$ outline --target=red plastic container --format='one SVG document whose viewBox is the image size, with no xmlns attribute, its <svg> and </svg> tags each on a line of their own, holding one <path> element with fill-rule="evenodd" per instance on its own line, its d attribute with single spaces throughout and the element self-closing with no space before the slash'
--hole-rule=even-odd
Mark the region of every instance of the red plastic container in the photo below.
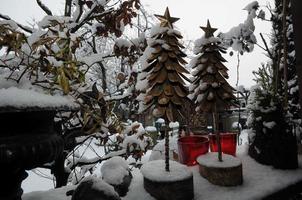
<svg viewBox="0 0 302 200">
<path fill-rule="evenodd" d="M 235 156 L 236 154 L 237 137 L 237 133 L 234 133 L 228 132 L 226 133 L 220 133 L 220 137 L 222 152 L 226 154 L 229 154 Z M 210 151 L 213 152 L 217 152 L 218 150 L 217 142 L 216 139 L 216 135 L 214 134 L 209 134 L 210 146 Z"/>
<path fill-rule="evenodd" d="M 179 159 L 180 163 L 185 164 L 189 166 L 193 166 L 193 165 L 197 164 L 196 158 L 200 155 L 205 154 L 209 151 L 209 140 L 207 137 L 203 136 L 186 136 L 178 139 L 178 143 Z"/>
</svg>

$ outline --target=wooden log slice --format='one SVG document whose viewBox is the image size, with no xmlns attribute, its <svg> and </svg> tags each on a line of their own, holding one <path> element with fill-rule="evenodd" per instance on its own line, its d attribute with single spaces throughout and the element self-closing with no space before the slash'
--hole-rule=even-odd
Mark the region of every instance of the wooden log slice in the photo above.
<svg viewBox="0 0 302 200">
<path fill-rule="evenodd" d="M 223 154 L 222 158 L 223 162 L 219 162 L 217 152 L 211 152 L 206 154 L 202 155 L 197 158 L 197 162 L 199 163 L 199 170 L 200 174 L 210 182 L 213 184 L 223 186 L 234 186 L 241 185 L 243 182 L 242 168 L 242 164 L 240 159 L 228 154 Z"/>
<path fill-rule="evenodd" d="M 170 161 L 170 172 L 166 172 L 164 162 L 163 160 L 154 160 L 156 161 L 151 161 L 143 165 L 141 171 L 144 177 L 144 187 L 147 192 L 157 200 L 192 200 L 194 197 L 194 192 L 193 177 L 192 173 L 187 166 L 181 164 L 174 161 Z"/>
</svg>

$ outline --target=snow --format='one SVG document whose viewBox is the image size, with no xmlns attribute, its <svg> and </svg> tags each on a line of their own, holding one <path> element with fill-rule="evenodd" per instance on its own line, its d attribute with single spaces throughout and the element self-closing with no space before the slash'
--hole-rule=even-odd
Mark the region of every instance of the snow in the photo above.
<svg viewBox="0 0 302 200">
<path fill-rule="evenodd" d="M 222 155 L 222 160 L 224 161 L 220 162 L 218 159 L 218 153 L 216 152 L 209 152 L 206 154 L 202 155 L 197 158 L 197 162 L 202 165 L 207 167 L 222 168 L 226 168 L 235 167 L 241 165 L 241 160 L 231 155 L 225 154 Z"/>
<path fill-rule="evenodd" d="M 156 200 L 148 193 L 147 193 L 143 186 L 143 176 L 139 169 L 134 167 L 132 171 L 133 177 L 132 181 L 129 187 L 129 191 L 127 194 L 122 200 Z"/>
<path fill-rule="evenodd" d="M 162 118 L 158 118 L 156 121 L 156 123 L 160 123 L 161 124 L 165 123 L 165 120 Z"/>
<path fill-rule="evenodd" d="M 157 132 L 157 131 L 156 127 L 152 126 L 149 126 L 145 127 L 145 130 L 148 132 Z"/>
<path fill-rule="evenodd" d="M 173 129 L 176 128 L 180 127 L 179 126 L 179 122 L 175 121 L 177 122 L 171 122 L 169 123 L 169 127 Z"/>
<path fill-rule="evenodd" d="M 13 30 L 17 30 L 18 28 L 18 26 L 15 21 L 11 20 L 1 20 L 0 23 L 0 25 L 6 25 L 13 29 Z"/>
<path fill-rule="evenodd" d="M 79 61 L 84 63 L 88 65 L 89 66 L 91 66 L 96 63 L 99 62 L 103 61 L 103 58 L 104 54 L 102 53 L 98 53 L 96 54 L 92 54 L 88 56 L 83 57 L 79 57 L 78 59 Z"/>
<path fill-rule="evenodd" d="M 247 10 L 249 12 L 253 11 L 252 10 L 257 8 L 258 6 L 259 8 L 259 5 L 257 1 L 254 1 L 250 3 L 244 8 L 243 9 L 243 10 Z"/>
<path fill-rule="evenodd" d="M 195 200 L 215 200 L 219 199 L 230 200 L 249 200 L 262 199 L 266 196 L 271 194 L 288 186 L 302 180 L 302 157 L 299 155 L 299 161 L 300 165 L 299 169 L 293 170 L 276 170 L 269 166 L 262 165 L 254 161 L 253 159 L 246 155 L 247 147 L 246 145 L 242 145 L 238 150 L 239 154 L 236 155 L 242 160 L 243 168 L 243 178 L 244 180 L 243 185 L 234 187 L 223 187 L 214 185 L 210 183 L 199 174 L 198 166 L 188 167 L 193 174 Z M 155 200 L 145 190 L 143 187 L 143 177 L 139 169 L 133 168 L 132 174 L 134 175 L 128 192 L 126 196 L 121 199 L 125 200 L 141 199 L 148 200 Z M 32 192 L 23 195 L 23 200 L 70 200 L 70 197 L 64 197 L 65 192 L 69 190 L 65 187 L 42 192 Z M 152 164 L 148 167 L 152 168 Z M 161 167 L 164 171 L 164 166 Z"/>
<path fill-rule="evenodd" d="M 165 169 L 165 164 L 164 160 L 155 160 L 146 163 L 142 166 L 141 171 L 144 177 L 150 180 L 158 182 L 162 181 L 167 182 L 177 181 L 186 179 L 193 175 L 192 174 L 192 173 L 187 166 L 181 164 L 175 161 L 171 161 L 171 159 L 169 163 L 170 165 L 170 170 L 168 173 Z"/>
<path fill-rule="evenodd" d="M 65 107 L 72 108 L 77 108 L 77 104 L 75 104 L 72 100 L 67 97 L 56 95 L 53 96 L 51 95 L 40 93 L 36 91 L 28 89 L 22 89 L 15 87 L 10 87 L 8 88 L 0 88 L 0 107 L 6 107 L 23 108 L 30 107 L 51 108 L 49 107 L 57 108 L 61 108 Z"/>
<path fill-rule="evenodd" d="M 129 168 L 127 163 L 125 159 L 121 157 L 117 156 L 111 158 L 104 163 L 101 168 L 101 173 L 104 180 L 105 181 L 110 184 L 117 185 L 122 183 L 125 176 L 129 175 Z"/>
<path fill-rule="evenodd" d="M 255 30 L 254 21 L 253 21 L 256 17 L 256 10 L 257 10 L 259 6 L 257 1 L 254 1 L 246 6 L 243 10 L 247 10 L 248 14 L 247 18 L 244 22 L 239 24 L 239 25 L 232 28 L 227 32 L 226 33 L 222 33 L 218 36 L 222 39 L 226 46 L 232 47 L 233 50 L 240 52 L 249 52 L 253 51 L 254 45 L 257 41 L 255 36 L 254 33 Z M 245 46 L 249 48 L 246 49 Z"/>
<path fill-rule="evenodd" d="M 38 191 L 24 194 L 22 197 L 22 200 L 70 200 L 71 198 L 71 196 L 67 197 L 66 194 L 66 192 L 75 188 L 75 186 L 65 186 L 67 187 L 62 187 L 57 189 L 53 189 L 46 191 Z"/>
<path fill-rule="evenodd" d="M 109 196 L 118 196 L 118 195 L 114 189 L 113 186 L 110 185 L 101 179 L 96 177 L 97 176 L 90 176 L 85 178 L 81 181 L 83 182 L 84 181 L 92 181 L 93 185 L 92 184 L 92 188 L 99 191 L 103 191 L 104 193 L 105 194 Z"/>
<path fill-rule="evenodd" d="M 236 156 L 242 161 L 243 175 L 243 185 L 234 187 L 223 187 L 211 184 L 199 174 L 198 166 L 189 167 L 189 169 L 193 174 L 195 200 L 215 200 L 219 199 L 228 200 L 249 200 L 262 199 L 267 196 L 299 181 L 302 181 L 302 155 L 298 155 L 299 161 L 299 168 L 295 170 L 279 170 L 275 169 L 270 166 L 262 165 L 258 163 L 247 155 L 248 147 L 248 136 L 250 136 L 252 132 L 251 130 L 242 130 L 240 137 L 242 140 L 242 145 L 238 146 Z M 124 200 L 133 200 L 137 199 L 150 200 L 156 200 L 146 192 L 143 186 L 143 176 L 138 168 L 132 168 L 131 171 L 133 178 L 129 188 L 129 191 L 126 196 L 121 199 Z M 69 200 L 72 198 L 66 196 L 65 193 L 75 187 L 73 186 L 66 186 L 61 188 L 23 194 L 22 199 L 25 200 Z M 27 184 L 33 184 L 39 182 L 36 178 L 33 182 Z"/>
<path fill-rule="evenodd" d="M 265 122 L 264 120 L 263 125 L 263 126 L 269 129 L 272 129 L 276 124 L 277 123 L 273 121 L 269 122 Z"/>
<path fill-rule="evenodd" d="M 221 43 L 221 39 L 217 37 L 211 37 L 207 38 L 203 36 L 203 38 L 202 36 L 199 40 L 198 38 L 194 43 L 194 46 L 193 53 L 198 54 L 201 50 L 203 47 L 204 46 L 208 44 L 213 43 L 218 44 L 216 43 Z"/>
</svg>

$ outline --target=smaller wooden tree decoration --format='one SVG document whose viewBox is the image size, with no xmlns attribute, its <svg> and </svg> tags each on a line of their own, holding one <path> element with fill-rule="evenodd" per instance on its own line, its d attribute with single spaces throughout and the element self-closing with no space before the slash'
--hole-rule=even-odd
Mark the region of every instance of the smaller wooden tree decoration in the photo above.
<svg viewBox="0 0 302 200">
<path fill-rule="evenodd" d="M 169 171 L 169 137 L 167 129 L 169 122 L 174 121 L 177 114 L 179 114 L 182 107 L 187 99 L 189 91 L 185 86 L 184 79 L 188 81 L 190 80 L 183 74 L 189 73 L 182 65 L 186 64 L 186 62 L 183 58 L 187 55 L 180 50 L 185 47 L 177 41 L 182 38 L 181 34 L 173 29 L 173 23 L 180 19 L 178 18 L 171 17 L 167 7 L 164 15 L 155 15 L 160 21 L 160 27 L 151 34 L 151 38 L 148 42 L 148 47 L 146 51 L 151 51 L 147 59 L 147 64 L 143 70 L 146 75 L 147 84 L 146 95 L 144 99 L 144 103 L 147 109 L 153 108 L 153 115 L 156 117 L 160 117 L 164 118 L 166 123 L 165 144 L 165 166 L 166 171 Z"/>
<path fill-rule="evenodd" d="M 205 33 L 204 37 L 196 41 L 195 45 L 194 52 L 197 56 L 192 60 L 190 64 L 193 70 L 192 74 L 194 77 L 193 82 L 190 88 L 191 93 L 189 97 L 197 104 L 196 111 L 201 112 L 212 113 L 213 117 L 213 128 L 216 135 L 218 147 L 218 157 L 219 161 L 222 161 L 222 155 L 220 139 L 220 135 L 218 129 L 218 112 L 223 110 L 233 105 L 236 98 L 233 94 L 234 89 L 232 88 L 226 80 L 228 78 L 227 67 L 222 63 L 227 61 L 220 54 L 226 52 L 224 47 L 220 46 L 220 39 L 212 35 L 217 29 L 211 27 L 209 20 L 208 19 L 206 27 L 200 27 Z"/>
</svg>

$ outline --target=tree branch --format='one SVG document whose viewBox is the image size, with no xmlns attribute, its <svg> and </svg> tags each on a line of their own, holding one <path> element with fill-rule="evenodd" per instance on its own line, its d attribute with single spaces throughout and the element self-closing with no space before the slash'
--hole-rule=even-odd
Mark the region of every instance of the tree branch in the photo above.
<svg viewBox="0 0 302 200">
<path fill-rule="evenodd" d="M 70 17 L 71 16 L 71 12 L 72 0 L 65 0 L 65 11 L 64 16 Z"/>
<path fill-rule="evenodd" d="M 52 16 L 52 13 L 50 9 L 45 5 L 40 1 L 42 0 L 36 0 L 37 3 L 44 12 L 48 15 Z"/>
<path fill-rule="evenodd" d="M 13 20 L 15 22 L 19 28 L 20 28 L 25 31 L 29 33 L 33 33 L 33 30 L 30 28 L 20 24 Z M 2 15 L 0 12 L 0 18 L 7 20 L 12 20 L 11 18 L 5 15 Z"/>
</svg>

